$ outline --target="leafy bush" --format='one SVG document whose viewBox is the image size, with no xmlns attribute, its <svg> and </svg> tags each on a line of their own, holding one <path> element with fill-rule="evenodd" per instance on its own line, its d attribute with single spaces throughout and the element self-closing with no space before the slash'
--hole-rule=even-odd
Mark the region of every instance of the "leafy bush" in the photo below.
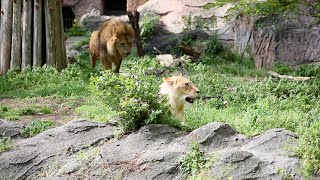
<svg viewBox="0 0 320 180">
<path fill-rule="evenodd" d="M 149 13 L 145 13 L 145 14 L 142 18 L 140 26 L 141 28 L 141 36 L 143 40 L 145 40 L 151 37 L 154 32 L 156 26 L 160 21 L 160 16 L 152 12 L 147 12 Z"/>
<path fill-rule="evenodd" d="M 22 132 L 23 135 L 28 137 L 32 137 L 50 128 L 54 127 L 55 124 L 54 121 L 50 120 L 43 120 L 45 121 L 38 120 L 34 120 L 25 127 Z"/>
<path fill-rule="evenodd" d="M 76 36 L 80 36 L 85 35 L 87 31 L 84 27 L 79 25 L 77 21 L 78 20 L 74 20 L 71 28 L 66 30 L 65 33 L 66 36 L 69 37 Z"/>
<path fill-rule="evenodd" d="M 134 75 L 120 75 L 107 71 L 101 77 L 92 77 L 90 85 L 92 93 L 102 98 L 112 110 L 116 111 L 119 118 L 119 125 L 125 130 L 133 130 L 140 127 L 145 124 L 158 123 L 169 120 L 171 116 L 169 105 L 165 103 L 165 100 L 158 97 L 158 92 L 159 82 L 156 82 L 154 75 L 146 76 L 144 70 L 138 65 L 132 67 L 132 71 Z"/>
<path fill-rule="evenodd" d="M 220 40 L 219 40 L 217 35 L 212 35 L 214 36 L 211 36 L 207 43 L 207 46 L 206 53 L 208 53 L 212 55 L 216 55 L 224 51 L 225 50 Z"/>
<path fill-rule="evenodd" d="M 199 143 L 193 142 L 191 147 L 191 151 L 186 154 L 180 162 L 180 166 L 184 174 L 188 176 L 193 176 L 197 174 L 200 170 L 204 168 L 207 161 L 209 160 L 205 155 L 200 149 Z"/>
</svg>

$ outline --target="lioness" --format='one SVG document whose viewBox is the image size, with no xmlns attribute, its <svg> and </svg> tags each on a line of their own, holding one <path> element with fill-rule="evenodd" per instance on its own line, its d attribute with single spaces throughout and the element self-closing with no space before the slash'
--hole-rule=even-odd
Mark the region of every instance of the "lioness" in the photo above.
<svg viewBox="0 0 320 180">
<path fill-rule="evenodd" d="M 90 58 L 90 62 L 93 69 L 96 65 L 96 60 L 99 56 L 102 63 L 103 69 L 108 70 L 112 69 L 112 64 L 115 64 L 115 72 L 118 73 L 122 62 L 122 59 L 127 56 L 131 53 L 132 45 L 132 39 L 134 31 L 131 25 L 125 22 L 118 20 L 109 20 L 100 27 L 99 30 L 95 31 L 91 34 L 89 46 Z"/>
<path fill-rule="evenodd" d="M 175 76 L 169 77 L 165 77 L 163 78 L 163 82 L 160 86 L 160 90 L 159 94 L 168 96 L 168 99 L 172 109 L 173 114 L 175 114 L 179 120 L 180 120 L 184 123 L 185 118 L 184 117 L 184 106 L 187 102 L 192 104 L 197 97 L 199 92 L 199 90 L 190 80 L 185 77 L 181 75 L 177 75 Z"/>
</svg>

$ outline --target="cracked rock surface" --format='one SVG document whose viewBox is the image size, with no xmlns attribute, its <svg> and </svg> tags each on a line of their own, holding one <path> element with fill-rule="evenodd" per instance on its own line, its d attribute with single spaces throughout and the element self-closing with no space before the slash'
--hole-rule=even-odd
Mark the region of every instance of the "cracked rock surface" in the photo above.
<svg viewBox="0 0 320 180">
<path fill-rule="evenodd" d="M 232 177 L 232 179 L 283 179 L 283 171 L 293 179 L 305 179 L 300 173 L 301 165 L 298 158 L 293 156 L 292 147 L 297 146 L 296 135 L 284 129 L 272 129 L 260 135 L 249 139 L 233 130 L 230 126 L 224 123 L 212 122 L 189 133 L 183 132 L 167 125 L 152 124 L 144 126 L 139 130 L 130 134 L 124 135 L 118 139 L 114 138 L 117 128 L 110 124 L 82 120 L 70 122 L 63 126 L 48 130 L 34 137 L 20 141 L 9 151 L 0 154 L 0 177 L 7 179 L 37 179 L 41 178 L 66 179 L 126 179 L 130 180 L 153 179 L 186 179 L 181 170 L 179 162 L 185 154 L 191 150 L 191 142 L 195 141 L 199 143 L 202 151 L 207 155 L 216 158 L 208 169 L 207 176 L 213 179 L 226 179 Z"/>
</svg>

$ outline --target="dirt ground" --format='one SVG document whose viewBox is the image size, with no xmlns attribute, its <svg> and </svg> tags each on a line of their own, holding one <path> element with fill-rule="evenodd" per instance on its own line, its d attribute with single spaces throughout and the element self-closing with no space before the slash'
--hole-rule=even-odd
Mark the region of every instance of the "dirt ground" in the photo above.
<svg viewBox="0 0 320 180">
<path fill-rule="evenodd" d="M 24 125 L 34 120 L 52 120 L 56 122 L 56 126 L 62 125 L 74 119 L 79 119 L 74 110 L 83 103 L 83 100 L 75 99 L 65 99 L 49 97 L 35 97 L 37 98 L 14 99 L 4 98 L 0 98 L 0 106 L 4 106 L 8 107 L 9 111 L 17 111 L 29 108 L 36 110 L 34 115 L 20 115 L 19 120 L 15 121 L 20 122 Z M 51 113 L 46 114 L 41 112 L 41 109 L 45 107 L 51 109 Z"/>
</svg>

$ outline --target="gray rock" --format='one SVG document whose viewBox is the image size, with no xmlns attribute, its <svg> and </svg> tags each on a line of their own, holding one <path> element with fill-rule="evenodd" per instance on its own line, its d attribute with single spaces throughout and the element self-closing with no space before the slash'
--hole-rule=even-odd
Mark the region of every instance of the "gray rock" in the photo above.
<svg viewBox="0 0 320 180">
<path fill-rule="evenodd" d="M 9 137 L 13 137 L 19 135 L 23 128 L 23 125 L 20 124 L 22 123 L 14 122 L 15 121 L 0 120 L 0 136 Z"/>
<path fill-rule="evenodd" d="M 88 45 L 86 44 L 81 47 L 78 49 L 75 48 L 76 43 L 83 41 L 87 39 L 88 39 L 88 37 L 82 36 L 77 36 L 75 37 L 71 37 L 67 38 L 65 42 L 66 46 L 66 50 L 67 58 L 68 62 L 72 64 L 73 63 L 76 61 L 75 58 L 76 56 L 81 55 L 79 54 L 83 51 L 86 51 L 88 49 Z"/>
<path fill-rule="evenodd" d="M 55 168 L 59 161 L 65 159 L 74 153 L 98 144 L 102 141 L 113 138 L 114 134 L 115 128 L 109 125 L 101 123 L 97 123 L 86 121 L 76 121 L 57 128 L 48 130 L 34 137 L 20 141 L 18 143 L 11 151 L 2 153 L 0 157 L 0 177 L 4 177 L 7 179 L 36 179 L 39 177 L 44 176 L 47 172 Z"/>
<path fill-rule="evenodd" d="M 239 134 L 228 125 L 224 123 L 212 122 L 189 133 L 182 132 L 167 125 L 152 124 L 144 126 L 139 130 L 130 134 L 124 135 L 119 139 L 114 138 L 116 128 L 110 124 L 82 121 L 71 122 L 61 127 L 49 130 L 29 139 L 20 141 L 12 151 L 1 153 L 0 158 L 0 177 L 20 179 L 36 179 L 40 178 L 53 179 L 126 179 L 130 180 L 153 179 L 184 179 L 185 177 L 180 168 L 180 161 L 190 149 L 191 143 L 195 141 L 199 143 L 202 151 L 215 158 L 207 173 L 209 177 L 217 179 L 226 179 L 232 177 L 232 179 L 282 179 L 281 171 L 287 173 L 294 179 L 305 179 L 299 174 L 301 166 L 298 158 L 292 156 L 292 147 L 296 147 L 297 136 L 285 129 L 273 129 L 251 139 Z"/>
</svg>

